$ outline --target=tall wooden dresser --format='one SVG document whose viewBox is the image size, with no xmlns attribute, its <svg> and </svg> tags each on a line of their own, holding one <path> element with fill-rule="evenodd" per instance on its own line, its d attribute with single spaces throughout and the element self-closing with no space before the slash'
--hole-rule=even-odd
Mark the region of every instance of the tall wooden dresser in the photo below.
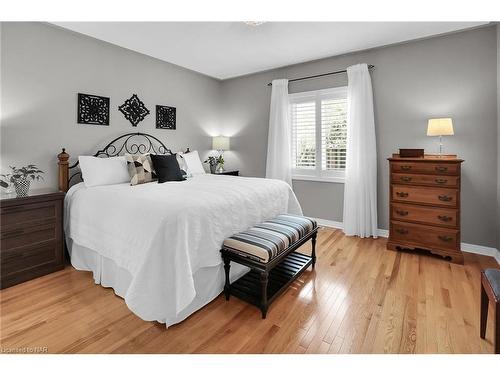
<svg viewBox="0 0 500 375">
<path fill-rule="evenodd" d="M 392 250 L 403 249 L 423 249 L 450 259 L 456 263 L 463 263 L 463 256 L 460 246 L 460 181 L 462 160 L 453 155 L 445 155 L 440 157 L 436 155 L 426 155 L 420 158 L 402 158 L 397 154 L 393 154 L 392 158 L 388 158 L 390 166 L 390 230 L 387 248 Z"/>
</svg>

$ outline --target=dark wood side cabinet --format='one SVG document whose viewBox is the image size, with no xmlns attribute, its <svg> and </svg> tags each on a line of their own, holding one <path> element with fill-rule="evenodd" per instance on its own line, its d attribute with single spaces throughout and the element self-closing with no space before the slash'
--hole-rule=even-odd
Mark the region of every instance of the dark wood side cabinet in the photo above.
<svg viewBox="0 0 500 375">
<path fill-rule="evenodd" d="M 221 172 L 217 172 L 214 174 L 223 175 L 228 175 L 239 176 L 239 170 L 229 170 Z"/>
<path fill-rule="evenodd" d="M 63 214 L 63 208 L 64 192 L 41 190 L 33 190 L 28 197 L 2 197 L 0 201 L 0 233 L 1 237 L 0 256 L 1 270 L 0 289 L 6 288 L 37 277 L 62 269 L 64 265 Z"/>
<path fill-rule="evenodd" d="M 461 242 L 460 229 L 460 194 L 461 164 L 463 160 L 459 159 L 454 155 L 426 155 L 420 158 L 402 158 L 395 154 L 389 159 L 390 169 L 390 228 L 387 248 L 392 250 L 403 249 L 423 249 L 450 259 L 456 263 L 463 263 L 463 256 L 460 246 Z"/>
</svg>

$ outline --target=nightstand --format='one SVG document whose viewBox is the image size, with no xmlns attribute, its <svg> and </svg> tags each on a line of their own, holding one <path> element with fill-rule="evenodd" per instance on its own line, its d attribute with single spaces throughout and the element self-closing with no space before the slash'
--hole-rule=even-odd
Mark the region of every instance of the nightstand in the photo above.
<svg viewBox="0 0 500 375">
<path fill-rule="evenodd" d="M 217 172 L 213 174 L 220 175 L 226 175 L 239 176 L 239 170 L 226 170 L 228 171 L 218 172 Z"/>
<path fill-rule="evenodd" d="M 65 193 L 54 190 L 43 189 L 37 190 L 33 189 L 28 197 L 0 196 L 0 235 L 1 239 L 0 254 L 1 273 L 0 284 L 0 290 L 20 283 L 64 268 L 63 212 L 63 202 Z"/>
</svg>

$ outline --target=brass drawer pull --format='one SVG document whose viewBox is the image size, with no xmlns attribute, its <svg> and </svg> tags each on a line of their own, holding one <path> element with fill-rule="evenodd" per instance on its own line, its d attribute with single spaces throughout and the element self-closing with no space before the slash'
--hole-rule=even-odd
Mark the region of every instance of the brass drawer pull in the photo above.
<svg viewBox="0 0 500 375">
<path fill-rule="evenodd" d="M 448 202 L 452 200 L 452 197 L 445 195 L 440 195 L 439 194 L 438 199 L 445 202 Z"/>
<path fill-rule="evenodd" d="M 411 178 L 413 177 L 404 176 L 400 177 L 401 180 L 405 182 L 409 182 L 413 179 Z"/>
<path fill-rule="evenodd" d="M 411 166 L 407 166 L 404 165 L 399 167 L 402 169 L 400 170 L 407 171 L 411 170 Z"/>
<path fill-rule="evenodd" d="M 444 172 L 448 171 L 448 167 L 441 166 L 437 166 L 436 165 L 435 170 L 439 172 Z"/>
<path fill-rule="evenodd" d="M 408 234 L 408 230 L 400 228 L 398 228 L 397 227 L 396 232 L 403 235 Z"/>
<path fill-rule="evenodd" d="M 396 192 L 396 195 L 399 197 L 408 197 L 408 193 L 404 192 Z"/>
<path fill-rule="evenodd" d="M 444 235 L 442 236 L 438 236 L 439 239 L 445 242 L 449 242 L 453 240 L 453 237 Z"/>
<path fill-rule="evenodd" d="M 448 180 L 446 179 L 436 178 L 435 181 L 436 183 L 441 184 L 445 184 Z"/>
<path fill-rule="evenodd" d="M 445 222 L 448 222 L 452 220 L 452 217 L 447 216 L 443 215 L 438 215 L 438 219 Z"/>
<path fill-rule="evenodd" d="M 396 210 L 396 213 L 401 216 L 406 216 L 408 215 L 408 211 L 400 210 Z"/>
</svg>

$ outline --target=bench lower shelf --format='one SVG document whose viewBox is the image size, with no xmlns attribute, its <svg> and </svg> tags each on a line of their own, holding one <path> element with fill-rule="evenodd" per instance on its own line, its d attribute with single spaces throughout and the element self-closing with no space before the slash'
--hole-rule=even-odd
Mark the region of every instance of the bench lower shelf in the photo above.
<svg viewBox="0 0 500 375">
<path fill-rule="evenodd" d="M 312 257 L 298 252 L 292 252 L 279 264 L 269 272 L 267 289 L 268 305 L 277 297 L 307 268 L 312 264 Z M 260 271 L 252 270 L 231 284 L 230 289 L 230 294 L 260 308 L 262 296 L 260 277 Z"/>
</svg>

